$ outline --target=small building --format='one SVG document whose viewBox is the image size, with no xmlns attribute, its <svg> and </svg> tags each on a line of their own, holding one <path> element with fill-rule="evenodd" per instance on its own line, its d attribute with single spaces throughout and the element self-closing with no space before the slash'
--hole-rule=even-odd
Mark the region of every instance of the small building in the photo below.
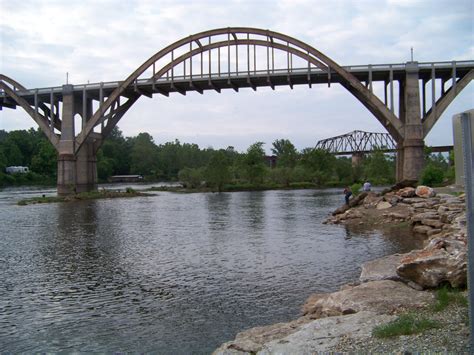
<svg viewBox="0 0 474 355">
<path fill-rule="evenodd" d="M 15 174 L 19 173 L 22 174 L 27 173 L 29 172 L 29 168 L 24 166 L 8 166 L 10 167 L 6 167 L 6 169 L 5 169 L 8 174 Z"/>
<path fill-rule="evenodd" d="M 265 163 L 266 163 L 268 167 L 272 168 L 272 169 L 276 167 L 277 163 L 278 157 L 274 155 L 270 156 L 265 156 Z"/>
<path fill-rule="evenodd" d="M 143 180 L 143 176 L 139 175 L 117 175 L 109 177 L 108 181 L 112 183 L 125 182 L 142 182 Z"/>
</svg>

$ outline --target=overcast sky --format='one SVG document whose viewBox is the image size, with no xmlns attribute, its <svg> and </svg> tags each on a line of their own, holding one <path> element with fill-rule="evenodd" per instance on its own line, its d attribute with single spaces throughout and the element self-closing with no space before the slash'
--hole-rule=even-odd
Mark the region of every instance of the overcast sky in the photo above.
<svg viewBox="0 0 474 355">
<path fill-rule="evenodd" d="M 68 71 L 70 84 L 123 80 L 149 57 L 167 45 L 191 34 L 215 28 L 241 26 L 268 29 L 286 34 L 308 43 L 342 65 L 390 63 L 403 63 L 410 60 L 410 48 L 414 47 L 414 59 L 420 62 L 466 60 L 474 60 L 474 9 L 472 0 L 383 0 L 365 1 L 281 0 L 265 1 L 235 0 L 143 1 L 128 0 L 116 1 L 80 0 L 58 1 L 36 0 L 0 0 L 0 72 L 18 81 L 28 88 L 59 86 L 65 83 Z M 278 87 L 274 92 L 269 88 L 232 91 L 181 94 L 172 94 L 169 98 L 157 94 L 151 99 L 143 97 L 131 108 L 118 124 L 126 137 L 148 131 L 158 144 L 177 139 L 203 147 L 224 148 L 231 145 L 241 152 L 256 141 L 264 141 L 268 151 L 274 139 L 289 138 L 299 150 L 314 145 L 320 139 L 346 133 L 356 129 L 378 132 L 385 130 L 365 107 L 339 85 L 316 85 L 311 89 L 305 86 Z M 451 119 L 453 114 L 474 108 L 474 85 L 472 82 L 447 110 L 426 139 L 429 145 L 452 145 Z M 34 121 L 21 109 L 4 109 L 0 114 L 0 129 L 11 130 L 35 127 Z"/>
</svg>

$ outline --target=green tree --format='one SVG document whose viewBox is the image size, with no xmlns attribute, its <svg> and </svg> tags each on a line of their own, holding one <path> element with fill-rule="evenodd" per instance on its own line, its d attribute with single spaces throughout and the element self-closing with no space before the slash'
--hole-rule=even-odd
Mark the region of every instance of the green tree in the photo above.
<svg viewBox="0 0 474 355">
<path fill-rule="evenodd" d="M 376 184 L 383 184 L 390 183 L 394 182 L 395 178 L 395 160 L 380 150 L 376 150 L 366 156 L 363 162 L 364 172 L 365 178 L 371 181 Z"/>
<path fill-rule="evenodd" d="M 350 158 L 344 157 L 340 157 L 335 160 L 335 171 L 339 182 L 345 185 L 349 185 L 352 181 L 353 176 L 352 171 L 352 162 Z"/>
<path fill-rule="evenodd" d="M 7 139 L 3 144 L 4 153 L 6 157 L 7 166 L 19 166 L 23 165 L 24 159 L 23 155 L 19 147 L 14 142 Z"/>
<path fill-rule="evenodd" d="M 245 178 L 252 184 L 258 183 L 262 183 L 264 179 L 266 171 L 266 167 L 264 162 L 265 156 L 265 152 L 263 148 L 264 142 L 256 142 L 250 146 L 247 150 L 246 154 L 242 157 L 242 166 Z"/>
<path fill-rule="evenodd" d="M 200 186 L 203 180 L 203 174 L 202 169 L 192 168 L 183 168 L 185 169 L 180 170 L 178 174 L 178 178 L 185 188 L 196 188 Z"/>
<path fill-rule="evenodd" d="M 204 174 L 207 184 L 214 187 L 217 187 L 218 191 L 221 192 L 224 185 L 232 180 L 232 174 L 230 168 L 231 162 L 228 156 L 224 150 L 220 150 L 214 152 L 205 170 Z"/>
<path fill-rule="evenodd" d="M 38 151 L 31 159 L 31 170 L 37 173 L 48 176 L 52 177 L 56 177 L 57 167 L 57 154 L 56 150 L 52 144 L 48 140 L 42 139 L 38 146 Z"/>
<path fill-rule="evenodd" d="M 131 171 L 133 174 L 148 175 L 152 175 L 157 169 L 157 160 L 158 156 L 157 147 L 154 143 L 152 136 L 147 133 L 141 133 L 132 140 L 132 147 L 130 156 L 131 160 Z"/>
<path fill-rule="evenodd" d="M 294 169 L 287 167 L 278 167 L 278 166 L 275 168 L 270 170 L 270 174 L 271 178 L 275 183 L 285 185 L 283 186 L 289 187 L 291 182 L 293 181 L 294 174 L 293 173 Z"/>
<path fill-rule="evenodd" d="M 298 157 L 298 153 L 294 145 L 287 139 L 278 139 L 272 143 L 273 147 L 271 150 L 273 154 L 277 156 L 278 160 L 277 161 L 277 166 L 280 167 L 294 168 L 296 165 Z"/>
<path fill-rule="evenodd" d="M 307 148 L 302 151 L 301 163 L 310 174 L 312 180 L 316 185 L 320 186 L 325 184 L 329 181 L 333 174 L 335 166 L 335 158 L 332 154 L 325 150 L 321 149 Z"/>
<path fill-rule="evenodd" d="M 98 150 L 104 154 L 98 154 L 98 167 L 101 163 L 102 158 L 108 161 L 104 163 L 104 167 L 107 166 L 108 168 L 103 170 L 103 172 L 109 171 L 110 175 L 115 175 L 130 174 L 130 156 L 132 149 L 132 143 L 133 139 L 129 140 L 123 137 L 123 135 L 119 128 L 116 125 L 104 142 L 100 150 Z M 109 176 L 105 176 L 106 179 Z"/>
</svg>

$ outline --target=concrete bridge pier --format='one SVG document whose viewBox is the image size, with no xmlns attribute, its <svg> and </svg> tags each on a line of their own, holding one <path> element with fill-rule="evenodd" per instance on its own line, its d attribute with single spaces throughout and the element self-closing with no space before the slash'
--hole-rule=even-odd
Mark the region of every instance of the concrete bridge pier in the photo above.
<svg viewBox="0 0 474 355">
<path fill-rule="evenodd" d="M 364 154 L 359 152 L 355 153 L 353 153 L 351 158 L 352 166 L 353 167 L 357 167 L 361 165 L 364 157 Z"/>
<path fill-rule="evenodd" d="M 421 117 L 419 83 L 419 71 L 417 62 L 409 62 L 406 66 L 406 75 L 405 82 L 402 84 L 403 88 L 403 97 L 401 94 L 400 111 L 400 119 L 404 124 L 404 138 L 402 142 L 398 142 L 399 152 L 397 156 L 397 173 L 397 181 L 406 180 L 416 181 L 420 178 L 424 163 L 424 142 L 423 127 Z M 402 179 L 398 179 L 401 175 Z"/>
<path fill-rule="evenodd" d="M 84 143 L 77 153 L 76 148 L 74 118 L 75 114 L 80 113 L 84 122 L 88 112 L 82 113 L 83 106 L 86 106 L 87 111 L 91 111 L 92 108 L 90 104 L 82 105 L 82 97 L 74 97 L 73 85 L 63 85 L 63 95 L 62 118 L 61 134 L 58 149 L 58 163 L 57 186 L 58 195 L 67 195 L 94 190 L 97 188 L 97 174 L 95 140 L 92 134 Z"/>
<path fill-rule="evenodd" d="M 84 143 L 79 151 L 76 155 L 76 192 L 83 192 L 92 191 L 97 189 L 97 183 L 98 179 L 97 174 L 97 160 L 95 150 L 95 145 L 93 139 L 89 137 L 87 141 Z"/>
</svg>

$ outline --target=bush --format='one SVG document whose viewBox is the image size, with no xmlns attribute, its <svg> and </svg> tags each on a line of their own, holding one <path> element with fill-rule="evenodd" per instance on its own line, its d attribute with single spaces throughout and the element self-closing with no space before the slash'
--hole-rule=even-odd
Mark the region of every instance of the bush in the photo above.
<svg viewBox="0 0 474 355">
<path fill-rule="evenodd" d="M 362 186 L 362 184 L 358 183 L 353 183 L 355 184 L 351 185 L 351 189 L 354 196 L 357 196 L 360 192 L 360 190 Z"/>
<path fill-rule="evenodd" d="M 185 188 L 196 188 L 200 186 L 203 180 L 203 176 L 202 169 L 197 169 L 185 168 L 181 170 L 180 170 L 178 174 L 178 177 L 181 182 Z"/>
<path fill-rule="evenodd" d="M 421 176 L 421 184 L 431 186 L 433 186 L 441 184 L 444 180 L 444 172 L 441 168 L 430 163 L 423 170 Z"/>
</svg>

